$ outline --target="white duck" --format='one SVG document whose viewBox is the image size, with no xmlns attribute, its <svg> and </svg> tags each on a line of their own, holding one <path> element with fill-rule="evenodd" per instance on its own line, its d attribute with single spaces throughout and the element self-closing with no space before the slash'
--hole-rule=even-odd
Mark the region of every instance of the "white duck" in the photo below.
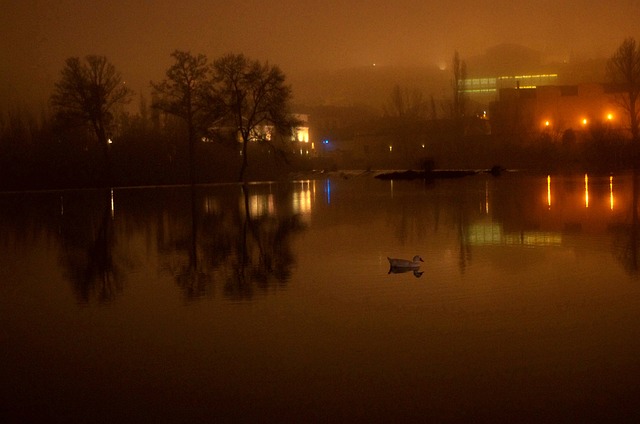
<svg viewBox="0 0 640 424">
<path fill-rule="evenodd" d="M 409 268 L 413 269 L 418 268 L 421 266 L 420 262 L 424 262 L 422 258 L 418 254 L 411 260 L 392 258 L 387 257 L 390 264 L 391 268 Z"/>
</svg>

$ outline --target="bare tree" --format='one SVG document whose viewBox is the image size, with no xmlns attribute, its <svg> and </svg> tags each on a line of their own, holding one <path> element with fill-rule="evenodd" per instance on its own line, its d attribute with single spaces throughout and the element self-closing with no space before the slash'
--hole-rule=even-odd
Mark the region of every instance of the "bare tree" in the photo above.
<svg viewBox="0 0 640 424">
<path fill-rule="evenodd" d="M 275 133 L 284 134 L 290 133 L 292 126 L 296 125 L 289 115 L 289 103 L 291 99 L 291 87 L 285 84 L 285 75 L 278 67 L 257 61 L 253 61 L 240 54 L 228 54 L 215 61 L 213 65 L 215 86 L 214 97 L 216 103 L 216 109 L 221 110 L 225 126 L 236 129 L 242 145 L 242 162 L 239 179 L 244 180 L 245 172 L 248 165 L 248 143 L 265 135 L 261 128 L 267 126 L 274 129 Z"/>
<path fill-rule="evenodd" d="M 104 56 L 88 55 L 83 61 L 77 57 L 68 58 L 62 71 L 60 80 L 55 84 L 54 92 L 51 97 L 51 103 L 58 118 L 66 121 L 90 126 L 95 134 L 98 142 L 104 152 L 106 164 L 107 183 L 111 182 L 111 168 L 109 152 L 108 134 L 114 118 L 114 109 L 129 102 L 133 93 L 125 84 L 113 65 Z"/>
<path fill-rule="evenodd" d="M 617 102 L 628 115 L 629 123 L 629 128 L 634 145 L 640 142 L 640 67 L 640 48 L 634 39 L 630 37 L 625 39 L 607 63 L 607 74 L 611 82 L 618 86 L 622 89 L 621 94 L 617 96 Z"/>
<path fill-rule="evenodd" d="M 386 105 L 383 107 L 385 115 L 392 117 L 402 117 L 422 118 L 426 110 L 426 104 L 423 98 L 423 94 L 420 90 L 416 89 L 410 91 L 407 87 L 400 87 L 397 83 L 393 88 L 388 101 Z"/>
<path fill-rule="evenodd" d="M 207 57 L 201 54 L 195 56 L 188 52 L 176 50 L 171 55 L 176 62 L 166 71 L 166 79 L 158 83 L 151 83 L 153 90 L 154 98 L 152 106 L 165 112 L 181 118 L 186 124 L 188 133 L 189 157 L 189 169 L 190 181 L 193 185 L 196 181 L 194 160 L 195 154 L 195 145 L 199 130 L 203 132 L 211 123 L 211 109 L 207 103 L 211 98 L 211 70 L 207 63 Z"/>
<path fill-rule="evenodd" d="M 394 156 L 395 160 L 401 158 L 406 166 L 412 166 L 411 160 L 415 160 L 416 153 L 421 151 L 420 145 L 424 149 L 424 140 L 422 137 L 427 106 L 422 93 L 418 88 L 412 90 L 395 85 L 392 90 L 386 105 L 383 106 L 384 113 L 390 129 L 392 133 L 392 137 Z"/>
</svg>

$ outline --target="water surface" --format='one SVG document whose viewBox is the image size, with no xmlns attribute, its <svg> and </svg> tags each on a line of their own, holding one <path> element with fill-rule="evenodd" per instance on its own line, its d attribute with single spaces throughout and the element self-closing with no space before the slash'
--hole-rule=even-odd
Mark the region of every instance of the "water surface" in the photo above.
<svg viewBox="0 0 640 424">
<path fill-rule="evenodd" d="M 640 393 L 640 283 L 637 274 L 637 228 L 632 225 L 632 182 L 629 176 L 570 177 L 509 175 L 429 182 L 376 180 L 370 175 L 345 175 L 326 179 L 241 186 L 176 187 L 3 194 L 0 198 L 0 379 L 0 419 L 9 422 L 383 422 L 622 422 L 638 418 L 635 403 Z M 410 258 L 417 254 L 425 258 L 421 273 L 389 273 L 388 256 Z"/>
</svg>

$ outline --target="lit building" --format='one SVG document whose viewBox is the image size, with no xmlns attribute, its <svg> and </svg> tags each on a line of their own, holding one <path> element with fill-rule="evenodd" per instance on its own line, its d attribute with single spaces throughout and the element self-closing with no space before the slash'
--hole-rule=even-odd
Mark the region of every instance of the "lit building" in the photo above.
<svg viewBox="0 0 640 424">
<path fill-rule="evenodd" d="M 301 155 L 305 156 L 314 155 L 316 147 L 314 142 L 310 142 L 309 129 L 309 115 L 305 114 L 293 114 L 293 116 L 298 122 L 298 126 L 292 128 L 292 141 L 296 146 L 295 150 Z"/>
<path fill-rule="evenodd" d="M 290 140 L 293 144 L 293 150 L 302 155 L 311 155 L 315 153 L 315 143 L 310 142 L 309 129 L 309 115 L 305 114 L 293 114 L 290 116 L 297 121 L 298 125 L 291 128 L 291 136 Z M 252 129 L 250 136 L 250 141 L 271 141 L 275 133 L 275 128 L 271 125 L 259 125 Z M 242 143 L 242 135 L 238 132 L 235 137 L 238 142 Z M 203 138 L 203 141 L 211 141 L 207 138 Z"/>
<path fill-rule="evenodd" d="M 604 84 L 590 83 L 592 84 L 537 86 L 533 88 L 504 88 L 499 91 L 499 99 L 492 107 L 492 130 L 494 134 L 523 133 L 533 134 L 546 133 L 553 138 L 561 139 L 570 129 L 574 134 L 579 135 L 596 128 L 605 128 L 615 130 L 623 129 L 626 125 L 622 117 L 626 114 L 615 101 L 617 93 L 614 87 Z"/>
<path fill-rule="evenodd" d="M 512 88 L 534 88 L 543 85 L 552 85 L 557 83 L 558 74 L 553 73 L 547 74 L 521 75 L 509 75 L 494 77 L 468 78 L 462 80 L 463 93 L 473 98 L 480 97 L 488 97 L 493 96 L 493 100 L 497 96 L 500 90 Z"/>
</svg>

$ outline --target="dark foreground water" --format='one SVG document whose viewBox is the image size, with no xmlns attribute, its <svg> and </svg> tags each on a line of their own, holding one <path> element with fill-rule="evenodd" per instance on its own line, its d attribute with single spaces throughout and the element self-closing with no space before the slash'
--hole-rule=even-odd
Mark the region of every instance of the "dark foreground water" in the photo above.
<svg viewBox="0 0 640 424">
<path fill-rule="evenodd" d="M 640 391 L 640 289 L 637 226 L 632 225 L 632 180 L 627 176 L 600 177 L 516 176 L 480 176 L 431 183 L 375 180 L 370 175 L 275 184 L 206 186 L 193 193 L 187 188 L 125 189 L 0 195 L 0 422 L 185 422 L 638 422 Z M 422 273 L 389 273 L 387 256 L 410 258 L 417 253 L 424 258 Z"/>
</svg>

